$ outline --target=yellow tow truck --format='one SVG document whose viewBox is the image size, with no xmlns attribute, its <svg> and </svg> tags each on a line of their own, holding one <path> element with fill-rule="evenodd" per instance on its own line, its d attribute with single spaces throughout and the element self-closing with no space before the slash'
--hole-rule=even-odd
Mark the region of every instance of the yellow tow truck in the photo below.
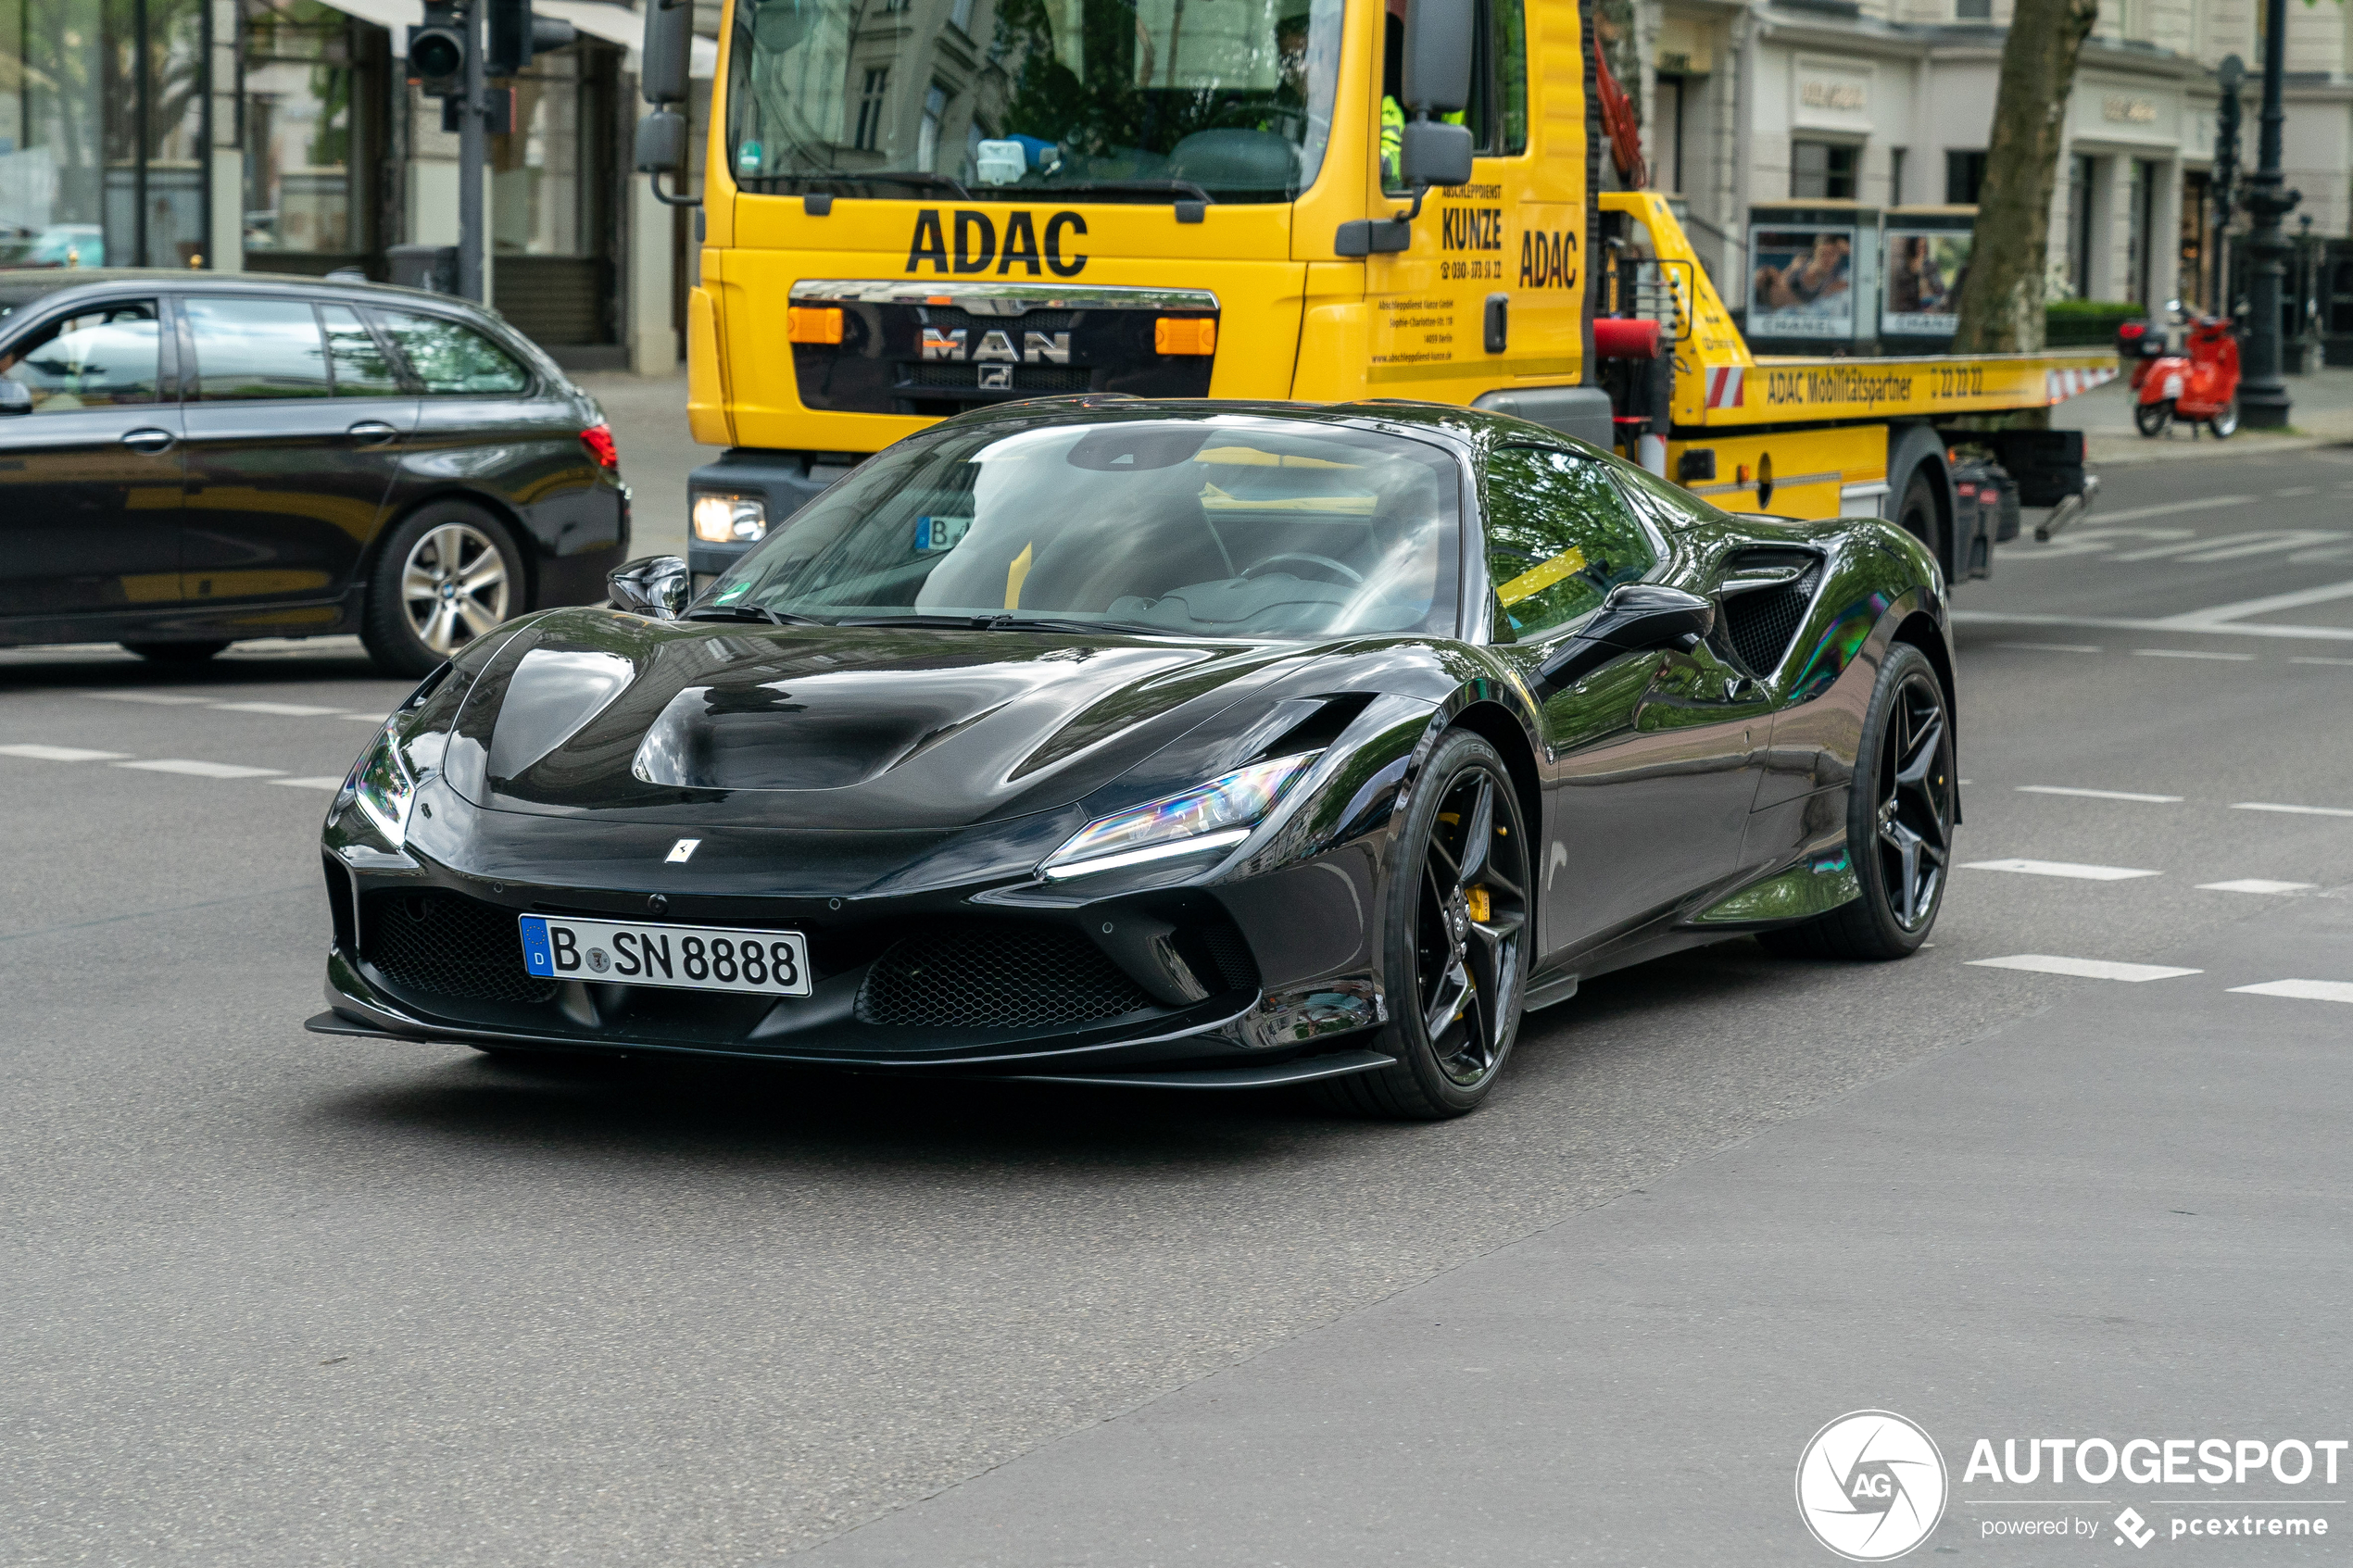
<svg viewBox="0 0 2353 1568">
<path fill-rule="evenodd" d="M 700 269 L 687 308 L 692 433 L 726 452 L 690 478 L 690 564 L 714 573 L 862 458 L 941 418 L 992 402 L 1077 394 L 1313 401 L 1414 398 L 1510 412 L 1619 452 L 1727 508 L 1798 516 L 1886 514 L 1931 543 L 1954 581 L 1985 572 L 1998 524 L 1950 457 L 1957 416 L 2048 407 L 2116 373 L 2108 350 L 2008 356 L 1754 356 L 1664 195 L 1602 189 L 1604 103 L 1590 12 L 1564 0 L 728 0 L 694 230 Z M 657 182 L 685 178 L 690 5 L 660 0 L 648 10 L 637 164 Z M 1987 436 L 2011 502 L 2080 509 L 2088 498 L 2080 436 L 2061 431 Z M 1875 258 L 1825 249 L 1789 270 L 1793 316 L 1823 304 L 1869 309 Z"/>
</svg>

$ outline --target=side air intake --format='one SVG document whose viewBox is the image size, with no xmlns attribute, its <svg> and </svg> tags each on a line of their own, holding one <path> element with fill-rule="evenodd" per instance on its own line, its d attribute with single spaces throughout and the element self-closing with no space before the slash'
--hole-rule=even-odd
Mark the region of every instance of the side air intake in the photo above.
<svg viewBox="0 0 2353 1568">
<path fill-rule="evenodd" d="M 1785 549 L 1745 551 L 1734 558 L 1720 592 L 1722 634 L 1742 664 L 1759 678 L 1771 675 L 1786 658 L 1821 583 L 1821 559 L 1808 552 Z"/>
</svg>

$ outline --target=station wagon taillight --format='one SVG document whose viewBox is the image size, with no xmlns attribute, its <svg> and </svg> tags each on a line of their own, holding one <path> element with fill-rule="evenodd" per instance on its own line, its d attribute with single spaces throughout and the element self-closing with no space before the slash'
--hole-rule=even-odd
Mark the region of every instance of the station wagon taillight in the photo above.
<svg viewBox="0 0 2353 1568">
<path fill-rule="evenodd" d="M 610 427 L 602 422 L 581 431 L 579 439 L 601 467 L 610 470 L 618 470 L 617 444 Z"/>
</svg>

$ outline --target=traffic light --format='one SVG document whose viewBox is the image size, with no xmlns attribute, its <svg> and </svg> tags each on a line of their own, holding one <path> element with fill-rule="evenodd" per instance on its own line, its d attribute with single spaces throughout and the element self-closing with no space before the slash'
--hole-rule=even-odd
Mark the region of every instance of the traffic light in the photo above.
<svg viewBox="0 0 2353 1568">
<path fill-rule="evenodd" d="M 579 37 L 572 23 L 531 14 L 530 0 L 487 0 L 487 42 L 484 57 L 485 76 L 510 77 L 522 71 L 536 55 L 572 46 Z"/>
<path fill-rule="evenodd" d="M 466 69 L 468 35 L 454 0 L 426 0 L 423 25 L 408 29 L 407 50 L 409 74 L 425 95 L 447 98 L 463 95 Z"/>
</svg>

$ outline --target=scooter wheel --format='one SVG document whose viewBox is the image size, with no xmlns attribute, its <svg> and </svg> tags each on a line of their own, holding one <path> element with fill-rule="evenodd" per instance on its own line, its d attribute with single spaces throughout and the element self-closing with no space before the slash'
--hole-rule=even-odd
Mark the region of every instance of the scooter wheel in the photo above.
<svg viewBox="0 0 2353 1568">
<path fill-rule="evenodd" d="M 2153 438 L 2161 435 L 2171 421 L 2174 407 L 2171 399 L 2137 405 L 2134 411 L 2134 425 L 2141 436 Z"/>
<path fill-rule="evenodd" d="M 2208 426 L 2216 439 L 2226 439 L 2237 431 L 2240 420 L 2239 400 L 2234 396 L 2208 420 Z"/>
</svg>

